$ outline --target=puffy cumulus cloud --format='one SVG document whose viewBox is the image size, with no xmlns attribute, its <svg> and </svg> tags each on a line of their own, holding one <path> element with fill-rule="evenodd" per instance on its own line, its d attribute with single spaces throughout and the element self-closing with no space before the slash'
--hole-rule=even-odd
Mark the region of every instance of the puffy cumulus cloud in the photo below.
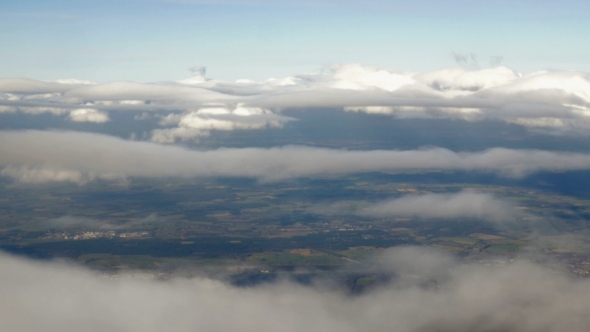
<svg viewBox="0 0 590 332">
<path fill-rule="evenodd" d="M 333 82 L 332 87 L 340 89 L 344 89 L 361 90 L 371 88 L 377 88 L 389 91 L 394 91 L 403 86 L 415 83 L 415 79 L 412 79 L 413 74 L 402 74 L 393 72 L 382 68 L 366 67 L 359 64 L 351 64 L 347 65 L 332 65 L 330 69 Z"/>
<path fill-rule="evenodd" d="M 102 123 L 110 121 L 108 113 L 99 111 L 95 109 L 87 108 L 72 110 L 69 115 L 69 119 L 75 122 L 87 122 Z"/>
<path fill-rule="evenodd" d="M 570 72 L 553 72 L 542 71 L 523 76 L 522 79 L 513 81 L 508 84 L 497 86 L 490 92 L 499 92 L 505 94 L 523 94 L 528 92 L 549 91 L 561 91 L 572 97 L 582 100 L 587 103 L 590 102 L 590 76 L 588 73 Z"/>
<path fill-rule="evenodd" d="M 194 77 L 175 82 L 144 83 L 123 81 L 100 84 L 86 84 L 82 81 L 44 82 L 22 79 L 0 79 L 0 106 L 18 110 L 22 107 L 69 109 L 92 108 L 102 111 L 120 111 L 131 110 L 144 112 L 155 111 L 188 112 L 216 103 L 227 109 L 234 109 L 239 103 L 245 107 L 272 110 L 275 114 L 286 108 L 330 107 L 361 112 L 388 114 L 404 117 L 442 117 L 461 118 L 471 121 L 491 119 L 505 121 L 533 128 L 542 128 L 561 133 L 587 133 L 590 126 L 590 75 L 584 72 L 564 71 L 545 71 L 523 74 L 502 66 L 482 69 L 453 68 L 424 73 L 403 72 L 357 64 L 338 64 L 329 66 L 318 72 L 257 82 L 245 79 L 234 82 L 226 82 L 205 78 L 204 67 L 193 68 Z M 222 122 L 205 120 L 205 126 L 227 126 Z"/>
<path fill-rule="evenodd" d="M 227 108 L 222 105 L 209 105 L 194 111 L 190 111 L 183 114 L 172 113 L 163 118 L 160 122 L 161 125 L 177 125 L 177 128 L 163 129 L 157 129 L 152 132 L 151 140 L 160 143 L 173 143 L 180 139 L 184 141 L 200 137 L 209 135 L 209 131 L 216 130 L 228 131 L 235 130 L 250 130 L 268 128 L 280 128 L 285 123 L 295 119 L 275 114 L 266 109 L 253 107 L 246 107 L 242 104 L 238 104 L 236 108 L 232 110 Z"/>
<path fill-rule="evenodd" d="M 269 148 L 223 148 L 205 151 L 195 151 L 176 146 L 166 146 L 147 142 L 129 141 L 105 135 L 75 132 L 23 131 L 18 132 L 0 132 L 0 167 L 40 172 L 47 169 L 57 172 L 79 172 L 85 176 L 106 177 L 115 174 L 122 176 L 153 177 L 179 176 L 184 177 L 248 177 L 269 181 L 300 177 L 332 175 L 377 171 L 392 172 L 438 171 L 443 170 L 492 172 L 506 176 L 519 177 L 538 171 L 590 170 L 590 154 L 566 153 L 535 150 L 518 150 L 497 148 L 476 152 L 455 152 L 440 148 L 401 151 L 397 150 L 352 151 L 296 146 Z M 19 179 L 28 177 L 14 176 L 14 171 L 5 171 L 5 175 Z"/>
<path fill-rule="evenodd" d="M 374 290 L 355 296 L 319 283 L 305 286 L 286 281 L 249 288 L 238 288 L 216 280 L 201 278 L 154 281 L 137 278 L 131 276 L 109 279 L 80 268 L 58 262 L 41 262 L 1 255 L 0 315 L 5 329 L 11 331 L 157 331 L 285 331 L 289 332 L 314 331 L 394 331 L 405 332 L 432 331 L 486 331 L 537 332 L 586 331 L 590 321 L 590 310 L 586 304 L 590 293 L 590 281 L 575 280 L 537 265 L 519 261 L 498 267 L 462 263 L 449 256 L 414 248 L 388 249 L 372 268 L 368 267 L 371 272 L 395 273 L 398 277 L 378 286 Z"/>
<path fill-rule="evenodd" d="M 469 218 L 492 221 L 499 221 L 512 219 L 522 214 L 510 204 L 489 194 L 465 191 L 455 194 L 435 194 L 409 195 L 371 205 L 356 212 L 361 215 L 376 217 L 408 217 L 448 219 Z"/>
</svg>

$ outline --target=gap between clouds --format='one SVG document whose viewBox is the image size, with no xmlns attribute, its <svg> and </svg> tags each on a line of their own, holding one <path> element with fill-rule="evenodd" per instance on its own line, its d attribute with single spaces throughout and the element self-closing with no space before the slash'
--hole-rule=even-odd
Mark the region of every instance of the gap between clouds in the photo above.
<svg viewBox="0 0 590 332">
<path fill-rule="evenodd" d="M 105 135 L 76 132 L 36 131 L 1 131 L 0 136 L 0 174 L 25 182 L 37 183 L 55 181 L 69 181 L 81 184 L 96 179 L 123 180 L 127 177 L 243 177 L 254 178 L 264 181 L 275 181 L 292 178 L 338 175 L 367 172 L 399 172 L 473 171 L 493 173 L 510 177 L 522 177 L 537 171 L 569 171 L 590 169 L 590 154 L 496 148 L 475 152 L 454 152 L 448 149 L 436 148 L 417 150 L 374 150 L 368 151 L 340 150 L 299 146 L 290 146 L 271 148 L 224 148 L 202 151 L 145 142 L 131 141 Z"/>
</svg>

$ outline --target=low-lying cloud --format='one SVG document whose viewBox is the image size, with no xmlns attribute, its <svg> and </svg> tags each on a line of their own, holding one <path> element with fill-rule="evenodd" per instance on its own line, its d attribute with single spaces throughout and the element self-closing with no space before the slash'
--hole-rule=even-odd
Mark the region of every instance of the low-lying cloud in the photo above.
<svg viewBox="0 0 590 332">
<path fill-rule="evenodd" d="M 471 218 L 494 221 L 507 219 L 517 215 L 517 210 L 508 203 L 497 198 L 489 194 L 469 192 L 462 192 L 455 194 L 436 194 L 408 195 L 398 198 L 378 203 L 364 208 L 357 212 L 362 215 L 377 217 L 389 217 L 393 216 L 406 217 L 431 218 L 441 218 L 445 219 L 456 218 Z"/>
<path fill-rule="evenodd" d="M 0 160 L 1 174 L 26 182 L 65 181 L 82 182 L 98 178 L 119 180 L 126 177 L 246 177 L 269 181 L 301 177 L 336 175 L 365 172 L 468 171 L 489 172 L 511 177 L 521 177 L 537 171 L 569 171 L 590 169 L 590 154 L 496 148 L 475 152 L 456 152 L 440 148 L 417 150 L 388 150 L 354 151 L 296 146 L 269 148 L 225 148 L 201 151 L 146 142 L 130 141 L 105 135 L 75 132 L 37 131 L 2 131 L 0 135 Z"/>
<path fill-rule="evenodd" d="M 348 332 L 365 331 L 486 331 L 537 332 L 586 331 L 590 321 L 590 310 L 586 304 L 590 293 L 590 281 L 576 280 L 536 265 L 520 261 L 495 267 L 461 263 L 449 256 L 414 248 L 388 249 L 376 262 L 381 262 L 367 272 L 385 271 L 399 276 L 365 294 L 354 296 L 320 283 L 304 286 L 285 281 L 248 288 L 236 288 L 220 281 L 200 278 L 153 281 L 130 277 L 110 279 L 64 263 L 31 261 L 4 255 L 0 256 L 0 294 L 0 316 L 4 329 L 11 331 L 122 331 L 287 331 L 340 331 Z"/>
<path fill-rule="evenodd" d="M 341 202 L 330 205 L 316 205 L 309 211 L 324 214 L 351 214 L 365 217 L 380 218 L 394 217 L 432 219 L 474 219 L 494 222 L 511 221 L 524 215 L 507 201 L 498 198 L 491 194 L 468 191 L 463 191 L 455 194 L 447 193 L 412 194 L 362 206 L 353 206 Z"/>
</svg>

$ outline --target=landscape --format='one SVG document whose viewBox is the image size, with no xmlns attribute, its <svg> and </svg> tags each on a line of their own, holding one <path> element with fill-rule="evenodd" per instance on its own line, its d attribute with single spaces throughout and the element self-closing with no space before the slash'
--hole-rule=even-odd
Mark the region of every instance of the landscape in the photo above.
<svg viewBox="0 0 590 332">
<path fill-rule="evenodd" d="M 101 5 L 83 1 L 17 2 L 0 5 L 0 32 L 8 38 L 0 42 L 5 61 L 0 68 L 0 321 L 7 331 L 356 331 L 436 332 L 475 331 L 588 331 L 590 320 L 590 68 L 583 31 L 588 31 L 588 3 L 572 0 L 568 4 L 520 2 L 511 9 L 491 0 L 476 5 L 460 1 L 403 3 L 398 1 L 313 1 L 307 2 L 110 0 Z M 483 41 L 487 37 L 494 46 L 493 54 Z M 452 43 L 443 32 L 460 40 Z"/>
</svg>

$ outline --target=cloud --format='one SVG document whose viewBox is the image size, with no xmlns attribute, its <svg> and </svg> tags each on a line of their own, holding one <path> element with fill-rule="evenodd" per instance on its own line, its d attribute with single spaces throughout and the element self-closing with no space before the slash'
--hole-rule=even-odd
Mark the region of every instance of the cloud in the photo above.
<svg viewBox="0 0 590 332">
<path fill-rule="evenodd" d="M 406 85 L 414 84 L 415 80 L 411 78 L 411 75 L 396 73 L 385 69 L 370 67 L 365 67 L 358 64 L 351 64 L 349 65 L 332 65 L 331 68 L 333 82 L 332 87 L 339 89 L 361 90 L 373 88 L 379 88 L 388 91 L 394 91 Z"/>
<path fill-rule="evenodd" d="M 506 202 L 500 200 L 489 194 L 469 192 L 461 192 L 456 194 L 437 194 L 409 195 L 372 205 L 360 210 L 359 214 L 368 216 L 379 217 L 388 217 L 393 216 L 427 218 L 442 218 L 446 219 L 455 218 L 473 218 L 487 220 L 501 220 L 516 216 L 517 211 L 511 205 Z"/>
<path fill-rule="evenodd" d="M 85 108 L 80 109 L 72 110 L 69 115 L 70 120 L 77 122 L 87 122 L 102 123 L 110 121 L 108 114 L 106 112 L 102 112 L 95 109 Z"/>
<path fill-rule="evenodd" d="M 382 218 L 391 217 L 404 217 L 434 219 L 475 219 L 496 222 L 509 221 L 523 215 L 509 203 L 490 194 L 466 191 L 452 194 L 422 194 L 408 195 L 363 206 L 352 206 L 342 203 L 338 203 L 327 206 L 316 206 L 310 211 L 323 214 L 353 214 L 366 217 Z"/>
<path fill-rule="evenodd" d="M 357 64 L 333 64 L 317 72 L 281 78 L 273 78 L 260 82 L 244 79 L 233 83 L 204 78 L 204 67 L 192 68 L 196 76 L 181 81 L 144 83 L 124 81 L 98 84 L 82 81 L 43 82 L 26 79 L 0 79 L 0 106 L 16 111 L 32 108 L 50 108 L 68 110 L 91 108 L 100 111 L 125 111 L 130 110 L 142 112 L 163 111 L 187 113 L 216 104 L 231 111 L 237 106 L 266 109 L 278 116 L 282 109 L 337 108 L 373 113 L 378 108 L 379 113 L 405 117 L 459 118 L 471 121 L 500 120 L 535 129 L 542 128 L 561 134 L 587 134 L 590 127 L 590 75 L 584 72 L 568 71 L 541 71 L 524 74 L 502 66 L 480 69 L 473 67 L 474 56 L 455 54 L 455 59 L 464 66 L 423 73 L 407 72 Z"/>
<path fill-rule="evenodd" d="M 195 111 L 191 111 L 180 114 L 171 113 L 160 121 L 160 125 L 170 125 L 175 124 L 179 127 L 168 129 L 157 129 L 152 132 L 151 141 L 161 143 L 174 143 L 179 139 L 185 141 L 199 137 L 208 136 L 210 131 L 215 130 L 227 131 L 238 130 L 250 130 L 268 128 L 281 128 L 287 122 L 295 119 L 288 117 L 275 114 L 269 110 L 261 108 L 246 107 L 239 103 L 234 110 L 229 109 L 221 105 L 211 105 L 199 109 Z"/>
<path fill-rule="evenodd" d="M 46 82 L 20 78 L 4 78 L 0 80 L 0 92 L 18 94 L 24 95 L 31 94 L 39 94 L 48 93 L 65 92 L 79 85 L 64 84 L 57 82 Z"/>
<path fill-rule="evenodd" d="M 455 152 L 440 148 L 417 150 L 389 150 L 353 151 L 295 146 L 268 148 L 223 148 L 205 151 L 191 150 L 175 146 L 165 146 L 154 143 L 131 141 L 104 135 L 76 132 L 30 131 L 2 131 L 0 135 L 0 167 L 4 167 L 3 174 L 21 180 L 33 179 L 37 182 L 44 178 L 54 182 L 61 179 L 61 174 L 68 174 L 67 181 L 82 182 L 74 180 L 78 173 L 84 179 L 134 177 L 248 177 L 268 181 L 301 177 L 348 174 L 365 172 L 466 171 L 489 172 L 512 177 L 521 177 L 537 171 L 565 171 L 590 169 L 590 154 L 495 148 L 477 152 Z"/>
<path fill-rule="evenodd" d="M 118 181 L 124 183 L 126 178 L 123 175 L 110 172 L 104 172 L 100 173 L 92 172 L 82 172 L 77 170 L 57 169 L 49 167 L 35 168 L 24 166 L 20 167 L 8 166 L 0 170 L 0 175 L 10 177 L 22 183 L 26 183 L 35 184 L 53 182 L 70 182 L 82 185 L 94 180 L 99 179 L 111 181 Z"/>
<path fill-rule="evenodd" d="M 464 54 L 453 52 L 452 54 L 453 58 L 458 65 L 462 67 L 479 69 L 478 58 L 474 53 Z"/>
<path fill-rule="evenodd" d="M 94 178 L 85 176 L 80 171 L 64 170 L 54 170 L 46 168 L 42 169 L 32 169 L 25 167 L 18 167 L 8 166 L 0 171 L 0 175 L 7 176 L 16 179 L 20 182 L 27 183 L 63 182 L 72 182 L 80 184 L 83 184 Z"/>
<path fill-rule="evenodd" d="M 67 78 L 69 79 L 60 79 L 56 80 L 57 83 L 64 84 L 86 85 L 93 85 L 98 83 L 91 81 L 87 80 L 83 80 L 71 78 Z"/>
<path fill-rule="evenodd" d="M 397 248 L 386 251 L 375 269 L 395 273 L 398 277 L 370 292 L 355 296 L 318 284 L 307 286 L 284 282 L 248 288 L 236 288 L 220 281 L 200 278 L 153 281 L 130 276 L 110 279 L 64 263 L 31 261 L 4 255 L 0 256 L 0 293 L 0 317 L 6 330 L 15 331 L 161 331 L 165 330 L 232 331 L 345 331 L 389 331 L 393 328 L 400 332 L 433 331 L 492 331 L 531 332 L 586 331 L 590 312 L 586 303 L 590 293 L 590 283 L 586 280 L 574 280 L 536 265 L 519 261 L 504 266 L 488 267 L 475 264 L 462 264 L 447 256 L 415 248 Z"/>
<path fill-rule="evenodd" d="M 440 91 L 462 91 L 466 95 L 472 92 L 491 88 L 508 84 L 513 81 L 519 79 L 520 75 L 516 72 L 506 67 L 497 67 L 471 71 L 459 68 L 447 69 L 417 75 L 417 79 L 428 86 Z"/>
<path fill-rule="evenodd" d="M 202 66 L 196 66 L 189 69 L 195 76 L 179 81 L 180 83 L 187 84 L 197 84 L 202 83 L 206 81 L 206 76 L 205 78 L 206 72 L 206 67 Z"/>
</svg>

